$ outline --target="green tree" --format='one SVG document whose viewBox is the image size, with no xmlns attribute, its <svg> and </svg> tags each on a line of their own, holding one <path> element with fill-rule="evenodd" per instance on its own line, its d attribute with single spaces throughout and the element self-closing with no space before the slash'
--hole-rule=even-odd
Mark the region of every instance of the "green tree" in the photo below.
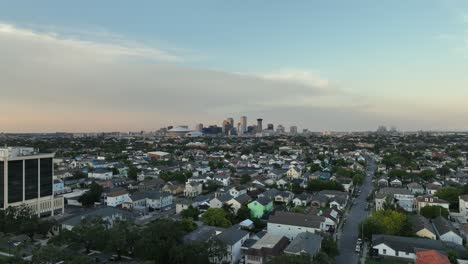
<svg viewBox="0 0 468 264">
<path fill-rule="evenodd" d="M 266 263 L 268 264 L 313 264 L 311 256 L 307 254 L 298 255 L 294 255 L 284 254 L 273 258 Z"/>
<path fill-rule="evenodd" d="M 411 223 L 408 217 L 404 213 L 393 210 L 381 210 L 374 213 L 374 214 L 364 220 L 359 227 L 359 233 L 364 234 L 364 238 L 371 239 L 372 234 L 382 234 L 400 236 L 412 236 Z"/>
<path fill-rule="evenodd" d="M 53 245 L 49 245 L 42 247 L 38 247 L 33 250 L 32 263 L 58 263 L 65 260 L 69 257 L 58 247 Z"/>
<path fill-rule="evenodd" d="M 113 224 L 109 231 L 109 239 L 107 243 L 108 248 L 117 254 L 117 258 L 120 260 L 123 253 L 134 252 L 134 246 L 139 236 L 137 228 L 133 224 L 128 221 L 122 220 L 116 220 Z"/>
<path fill-rule="evenodd" d="M 101 195 L 103 191 L 103 187 L 96 183 L 94 182 L 90 184 L 89 189 L 89 190 L 84 193 L 81 197 L 79 197 L 78 201 L 82 203 L 82 205 L 86 207 L 93 206 L 96 202 L 100 202 L 101 199 Z"/>
<path fill-rule="evenodd" d="M 430 170 L 423 170 L 419 175 L 420 177 L 426 181 L 428 181 L 435 178 L 436 177 L 436 173 L 434 171 Z"/>
<path fill-rule="evenodd" d="M 195 220 L 193 221 L 197 221 L 199 217 L 200 212 L 199 212 L 198 208 L 194 208 L 191 204 L 187 209 L 184 209 L 181 213 L 182 218 L 189 218 Z"/>
<path fill-rule="evenodd" d="M 210 263 L 207 250 L 204 243 L 183 243 L 185 244 L 176 245 L 170 249 L 169 262 L 167 263 L 176 264 L 183 264 L 188 263 L 199 264 L 203 264 Z"/>
<path fill-rule="evenodd" d="M 353 177 L 352 180 L 353 180 L 353 184 L 356 185 L 362 185 L 362 184 L 364 181 L 364 174 L 359 172 L 356 172 Z"/>
<path fill-rule="evenodd" d="M 170 263 L 171 255 L 171 249 L 178 245 L 182 244 L 182 236 L 185 234 L 180 225 L 173 221 L 167 220 L 157 220 L 147 225 L 141 232 L 141 238 L 137 242 L 135 247 L 136 249 L 136 256 L 143 260 L 150 260 L 155 262 L 153 263 Z"/>
<path fill-rule="evenodd" d="M 333 257 L 330 256 L 325 253 L 326 252 L 321 251 L 315 255 L 313 259 L 313 263 L 311 264 L 331 264 L 335 263 Z"/>
<path fill-rule="evenodd" d="M 91 249 L 101 249 L 101 250 L 105 247 L 108 237 L 108 233 L 106 228 L 107 224 L 103 219 L 99 217 L 91 218 L 87 217 L 87 218 L 82 219 L 80 223 L 72 229 L 72 233 L 70 237 L 74 243 L 80 244 L 81 246 L 85 248 L 86 252 L 89 253 Z"/>
<path fill-rule="evenodd" d="M 404 171 L 406 170 L 395 169 L 390 171 L 389 170 L 388 175 L 389 177 L 394 178 L 407 179 L 409 176 L 408 172 Z"/>
<path fill-rule="evenodd" d="M 197 229 L 197 224 L 192 220 L 188 218 L 185 218 L 178 222 L 182 230 L 187 233 L 191 232 Z"/>
<path fill-rule="evenodd" d="M 420 214 L 423 216 L 430 219 L 433 219 L 439 216 L 442 216 L 447 219 L 449 214 L 448 210 L 447 209 L 440 206 L 426 206 L 422 208 L 421 207 Z"/>
<path fill-rule="evenodd" d="M 127 174 L 129 178 L 133 180 L 137 180 L 138 175 L 138 171 L 136 167 L 132 165 L 130 165 L 128 170 L 128 174 Z"/>
<path fill-rule="evenodd" d="M 220 208 L 210 208 L 201 216 L 200 220 L 206 225 L 221 227 L 227 227 L 231 226 L 231 223 L 228 218 L 227 214 L 224 209 Z"/>
<path fill-rule="evenodd" d="M 335 190 L 344 191 L 344 186 L 339 183 L 335 181 L 331 180 L 312 180 L 308 182 L 306 189 L 312 192 L 315 192 L 323 190 Z"/>
<path fill-rule="evenodd" d="M 221 241 L 219 239 L 213 238 L 204 243 L 204 247 L 206 248 L 209 259 L 215 263 L 221 263 L 222 259 L 227 255 L 227 246 Z"/>
<path fill-rule="evenodd" d="M 237 221 L 240 222 L 250 218 L 250 211 L 248 207 L 244 204 L 238 209 L 237 214 Z"/>
<path fill-rule="evenodd" d="M 240 184 L 245 184 L 250 182 L 251 180 L 251 176 L 247 174 L 243 174 L 240 179 Z"/>
<path fill-rule="evenodd" d="M 310 173 L 313 173 L 317 171 L 321 170 L 321 168 L 320 164 L 319 164 L 314 163 L 310 165 L 309 170 Z"/>
<path fill-rule="evenodd" d="M 450 263 L 455 264 L 456 264 L 459 262 L 457 261 L 458 257 L 459 257 L 457 252 L 453 250 L 449 250 L 448 252 L 447 250 L 447 253 Z"/>
<path fill-rule="evenodd" d="M 329 256 L 334 257 L 338 255 L 339 255 L 338 247 L 336 241 L 330 236 L 325 236 L 322 242 L 322 250 Z"/>
<path fill-rule="evenodd" d="M 459 197 L 461 193 L 461 189 L 455 187 L 447 186 L 448 187 L 443 187 L 439 189 L 436 193 L 436 196 L 449 202 L 450 204 L 450 208 L 455 209 L 457 209 L 459 201 L 458 198 Z"/>
</svg>

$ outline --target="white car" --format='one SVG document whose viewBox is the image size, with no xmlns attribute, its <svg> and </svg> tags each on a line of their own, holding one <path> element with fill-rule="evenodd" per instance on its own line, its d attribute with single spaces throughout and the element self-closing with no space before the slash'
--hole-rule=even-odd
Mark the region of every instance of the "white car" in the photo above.
<svg viewBox="0 0 468 264">
<path fill-rule="evenodd" d="M 356 253 L 359 253 L 361 249 L 359 245 L 356 245 L 356 250 L 355 248 Z"/>
</svg>

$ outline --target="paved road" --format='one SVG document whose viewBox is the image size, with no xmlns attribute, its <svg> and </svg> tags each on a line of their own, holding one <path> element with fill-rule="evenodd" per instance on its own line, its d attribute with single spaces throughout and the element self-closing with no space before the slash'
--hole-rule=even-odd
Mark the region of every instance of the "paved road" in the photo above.
<svg viewBox="0 0 468 264">
<path fill-rule="evenodd" d="M 367 203 L 366 199 L 369 194 L 373 189 L 372 182 L 372 176 L 375 168 L 375 162 L 369 159 L 369 166 L 368 173 L 370 172 L 372 175 L 370 176 L 366 176 L 365 180 L 361 188 L 361 195 L 356 198 L 356 205 L 353 205 L 347 217 L 340 237 L 338 241 L 338 247 L 341 254 L 335 258 L 336 264 L 354 264 L 358 263 L 359 257 L 355 250 L 356 243 L 358 236 L 358 226 L 361 221 L 368 215 L 368 211 L 365 211 L 366 203 Z"/>
</svg>

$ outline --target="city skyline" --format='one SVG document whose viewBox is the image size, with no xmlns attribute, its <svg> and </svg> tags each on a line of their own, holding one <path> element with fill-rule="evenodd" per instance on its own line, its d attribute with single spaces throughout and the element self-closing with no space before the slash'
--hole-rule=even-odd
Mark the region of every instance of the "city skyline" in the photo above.
<svg viewBox="0 0 468 264">
<path fill-rule="evenodd" d="M 291 125 L 315 131 L 375 131 L 379 125 L 395 126 L 404 131 L 428 130 L 445 131 L 466 131 L 468 110 L 463 99 L 468 98 L 468 3 L 464 1 L 389 1 L 377 3 L 367 0 L 362 0 L 351 3 L 342 1 L 339 9 L 335 3 L 319 3 L 314 1 L 237 3 L 206 1 L 199 3 L 173 3 L 157 1 L 135 3 L 93 2 L 66 3 L 59 1 L 44 1 L 40 4 L 0 1 L 0 65 L 2 94 L 0 98 L 0 132 L 83 132 L 155 130 L 168 125 L 186 124 L 192 127 L 198 123 L 219 125 L 227 117 L 233 117 L 236 128 L 241 116 L 250 117 L 250 122 L 259 116 L 273 124 L 282 124 L 288 131 Z"/>
</svg>

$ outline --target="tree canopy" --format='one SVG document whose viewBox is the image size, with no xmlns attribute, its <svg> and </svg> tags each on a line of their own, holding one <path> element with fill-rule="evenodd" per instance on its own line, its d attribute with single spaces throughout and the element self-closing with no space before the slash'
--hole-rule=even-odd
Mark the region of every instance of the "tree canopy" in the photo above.
<svg viewBox="0 0 468 264">
<path fill-rule="evenodd" d="M 439 216 L 443 216 L 444 218 L 448 218 L 449 213 L 447 209 L 440 206 L 426 206 L 422 208 L 421 207 L 420 214 L 423 216 L 430 219 L 433 219 Z"/>
<path fill-rule="evenodd" d="M 205 224 L 207 225 L 221 227 L 227 227 L 231 226 L 231 222 L 229 221 L 228 216 L 226 212 L 223 208 L 210 208 L 202 215 L 200 220 Z"/>
</svg>

